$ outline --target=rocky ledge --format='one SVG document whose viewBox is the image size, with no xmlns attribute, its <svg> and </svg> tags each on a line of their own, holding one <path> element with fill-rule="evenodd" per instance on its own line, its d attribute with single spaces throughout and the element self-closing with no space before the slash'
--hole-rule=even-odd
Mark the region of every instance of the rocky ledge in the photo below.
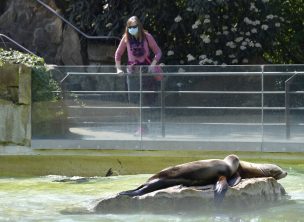
<svg viewBox="0 0 304 222">
<path fill-rule="evenodd" d="M 185 212 L 202 211 L 214 209 L 214 198 L 213 185 L 208 186 L 198 187 L 190 187 L 176 186 L 156 191 L 142 196 L 132 197 L 118 195 L 104 199 L 97 200 L 91 210 L 92 213 L 113 213 L 117 214 L 145 212 L 156 213 Z M 254 178 L 242 180 L 236 187 L 229 188 L 220 207 L 226 209 L 241 208 L 257 208 L 270 203 L 270 204 L 282 199 L 287 195 L 282 185 L 272 178 Z"/>
</svg>

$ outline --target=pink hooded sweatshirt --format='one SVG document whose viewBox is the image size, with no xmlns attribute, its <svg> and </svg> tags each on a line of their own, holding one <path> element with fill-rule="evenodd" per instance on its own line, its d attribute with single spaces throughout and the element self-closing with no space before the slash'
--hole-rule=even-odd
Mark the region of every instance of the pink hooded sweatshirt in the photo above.
<svg viewBox="0 0 304 222">
<path fill-rule="evenodd" d="M 145 35 L 146 39 L 144 42 L 145 55 L 139 57 L 135 57 L 132 53 L 130 46 L 130 44 L 126 42 L 126 36 L 123 36 L 117 49 L 115 53 L 115 62 L 120 61 L 121 61 L 121 58 L 127 48 L 128 56 L 128 62 L 131 63 L 142 63 L 150 56 L 150 52 L 149 47 L 153 52 L 155 56 L 154 55 L 154 59 L 158 62 L 160 59 L 162 54 L 161 49 L 160 49 L 152 35 L 150 33 L 146 32 Z"/>
</svg>

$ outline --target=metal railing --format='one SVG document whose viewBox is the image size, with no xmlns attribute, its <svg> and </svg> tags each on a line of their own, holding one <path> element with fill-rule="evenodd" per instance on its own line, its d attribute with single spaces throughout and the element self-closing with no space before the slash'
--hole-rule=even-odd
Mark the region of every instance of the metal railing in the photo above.
<svg viewBox="0 0 304 222">
<path fill-rule="evenodd" d="M 58 13 L 52 8 L 48 5 L 42 1 L 40 0 L 36 0 L 37 2 L 43 6 L 49 11 L 55 15 L 59 18 L 65 23 L 76 31 L 84 37 L 88 39 L 114 39 L 120 41 L 120 38 L 116 36 L 92 36 L 85 33 L 75 26 L 61 15 Z"/>
<path fill-rule="evenodd" d="M 14 40 L 6 35 L 0 33 L 0 37 L 1 41 L 5 46 L 6 47 L 5 43 L 7 43 L 2 39 L 4 38 L 8 40 L 10 42 L 19 47 L 19 48 L 32 55 L 37 56 L 36 54 L 23 46 L 19 43 Z"/>
<path fill-rule="evenodd" d="M 248 140 L 260 144 L 259 150 L 263 151 L 263 144 L 276 141 L 287 143 L 294 141 L 301 142 L 304 138 L 299 133 L 303 127 L 304 121 L 301 122 L 301 114 L 304 109 L 302 101 L 296 106 L 292 105 L 294 100 L 284 100 L 286 93 L 290 96 L 294 94 L 297 101 L 304 95 L 304 91 L 284 87 L 284 80 L 291 85 L 290 77 L 294 75 L 294 71 L 236 71 L 208 71 L 202 65 L 202 71 L 190 70 L 179 72 L 165 66 L 164 78 L 160 82 L 160 87 L 156 90 L 146 90 L 142 85 L 143 78 L 157 74 L 139 72 L 139 91 L 130 91 L 121 88 L 120 84 L 118 88 L 110 88 L 116 85 L 115 81 L 122 82 L 125 77 L 116 76 L 114 65 L 109 68 L 88 66 L 80 67 L 54 67 L 58 76 L 57 81 L 62 84 L 64 96 L 67 102 L 65 106 L 69 110 L 68 119 L 71 128 L 76 129 L 87 128 L 97 132 L 95 140 L 103 140 L 102 145 L 106 141 L 114 141 L 117 134 L 119 140 L 136 141 L 140 144 L 137 148 L 144 149 L 145 140 L 166 141 L 187 141 L 187 135 L 190 134 L 189 142 L 193 141 L 209 140 L 207 136 L 211 133 L 218 134 L 221 141 L 234 131 L 231 141 L 238 141 L 238 134 L 241 138 L 240 142 L 248 141 L 244 136 L 248 134 Z M 207 87 L 208 83 L 202 87 L 194 88 L 172 88 L 171 81 L 175 83 L 190 76 L 202 77 L 204 81 L 210 81 L 220 87 Z M 136 124 L 141 124 L 149 125 L 152 129 L 151 134 L 135 138 L 132 133 Z M 143 97 L 148 94 L 158 94 L 156 104 L 143 103 Z M 139 105 L 129 104 L 127 98 L 127 94 L 139 94 Z M 203 103 L 192 101 L 188 103 L 186 98 L 195 98 L 193 97 L 206 99 Z M 110 138 L 97 137 L 104 130 L 110 134 Z M 110 87 L 98 85 L 105 81 L 114 84 Z M 229 81 L 228 85 L 217 84 L 214 78 L 220 81 Z M 186 103 L 175 102 L 174 98 L 185 98 Z M 268 88 L 275 85 L 269 81 L 280 81 L 279 87 Z M 236 84 L 235 80 L 242 81 L 237 84 L 245 84 L 245 86 L 230 87 Z M 287 136 L 291 126 L 294 131 L 291 138 Z M 74 103 L 72 94 L 79 99 L 80 103 Z M 120 138 L 117 132 L 123 130 L 124 137 Z M 223 130 L 223 138 L 215 129 Z M 93 139 L 86 140 L 84 136 L 82 145 L 89 140 L 92 144 Z M 89 85 L 77 86 L 78 81 Z M 211 140 L 217 141 L 216 136 L 212 135 Z M 294 122 L 290 121 L 290 115 L 293 115 Z M 187 129 L 194 130 L 192 136 Z M 304 74 L 300 69 L 297 74 Z M 203 138 L 199 137 L 203 131 Z M 98 86 L 98 88 L 94 88 L 94 84 Z M 196 129 L 203 130 L 195 132 Z M 93 88 L 89 89 L 92 83 Z M 186 134 L 181 134 L 184 130 Z M 214 97 L 217 101 L 213 101 Z"/>
</svg>

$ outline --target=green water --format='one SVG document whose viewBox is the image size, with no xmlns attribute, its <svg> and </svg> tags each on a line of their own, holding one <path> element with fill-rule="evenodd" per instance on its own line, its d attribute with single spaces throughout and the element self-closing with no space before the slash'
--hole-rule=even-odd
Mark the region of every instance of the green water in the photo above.
<svg viewBox="0 0 304 222">
<path fill-rule="evenodd" d="M 70 208 L 89 208 L 95 200 L 102 197 L 107 197 L 120 191 L 133 188 L 145 181 L 150 175 L 121 176 L 111 177 L 97 177 L 83 183 L 65 182 L 52 182 L 55 180 L 65 178 L 61 176 L 49 176 L 33 178 L 0 178 L 0 221 L 62 221 L 66 222 L 79 221 L 99 221 L 103 222 L 116 221 L 133 221 L 137 222 L 142 221 L 209 221 L 236 221 L 240 222 L 247 221 L 253 222 L 266 221 L 304 221 L 304 173 L 289 167 L 288 176 L 280 181 L 290 196 L 290 200 L 258 210 L 245 212 L 237 210 L 216 215 L 212 213 L 201 212 L 201 214 L 193 215 L 182 213 L 177 213 L 177 215 L 159 215 L 147 214 L 117 215 L 109 214 L 105 215 L 95 214 L 86 214 L 66 215 L 61 213 L 61 211 Z"/>
</svg>

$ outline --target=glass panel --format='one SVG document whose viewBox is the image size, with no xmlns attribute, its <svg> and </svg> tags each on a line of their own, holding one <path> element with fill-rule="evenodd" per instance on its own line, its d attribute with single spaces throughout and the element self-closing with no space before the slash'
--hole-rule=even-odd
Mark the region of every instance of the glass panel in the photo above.
<svg viewBox="0 0 304 222">
<path fill-rule="evenodd" d="M 261 98 L 261 89 L 262 85 L 261 76 L 261 66 L 164 66 L 163 70 L 166 76 L 162 81 L 163 87 L 158 94 L 158 104 L 148 107 L 144 105 L 143 118 L 143 122 L 148 128 L 147 133 L 143 137 L 143 149 L 150 149 L 157 146 L 170 149 L 174 147 L 178 147 L 186 149 L 208 148 L 212 149 L 217 147 L 221 149 L 251 149 L 260 150 L 260 144 L 262 139 Z M 243 142 L 250 142 L 249 146 L 239 145 Z M 150 144 L 152 140 L 159 143 Z"/>
<path fill-rule="evenodd" d="M 129 102 L 131 95 L 137 98 L 139 98 L 138 88 L 135 93 L 126 91 L 126 76 L 117 76 L 115 67 L 111 66 L 103 66 L 73 67 L 66 66 L 64 67 L 54 67 L 49 71 L 60 87 L 60 92 L 52 92 L 61 95 L 56 99 L 52 98 L 52 101 L 34 101 L 32 115 L 33 123 L 33 139 L 44 139 L 58 139 L 58 144 L 64 140 L 65 147 L 69 145 L 68 140 L 71 140 L 71 144 L 77 144 L 78 147 L 86 146 L 101 147 L 105 149 L 118 148 L 140 148 L 140 138 L 134 135 L 135 130 L 139 124 L 139 100 L 135 101 Z M 139 81 L 138 76 L 133 75 L 138 79 L 134 81 L 135 87 L 139 88 Z M 129 145 L 123 141 L 130 141 Z M 83 141 L 92 141 L 85 144 Z M 79 140 L 79 144 L 74 142 Z"/>
<path fill-rule="evenodd" d="M 272 66 L 268 66 L 265 66 L 264 73 L 264 133 L 263 144 L 264 150 L 275 151 L 301 151 L 301 145 L 299 144 L 304 142 L 304 120 L 303 118 L 304 114 L 303 103 L 304 79 L 303 77 L 304 65 L 280 65 Z"/>
</svg>

